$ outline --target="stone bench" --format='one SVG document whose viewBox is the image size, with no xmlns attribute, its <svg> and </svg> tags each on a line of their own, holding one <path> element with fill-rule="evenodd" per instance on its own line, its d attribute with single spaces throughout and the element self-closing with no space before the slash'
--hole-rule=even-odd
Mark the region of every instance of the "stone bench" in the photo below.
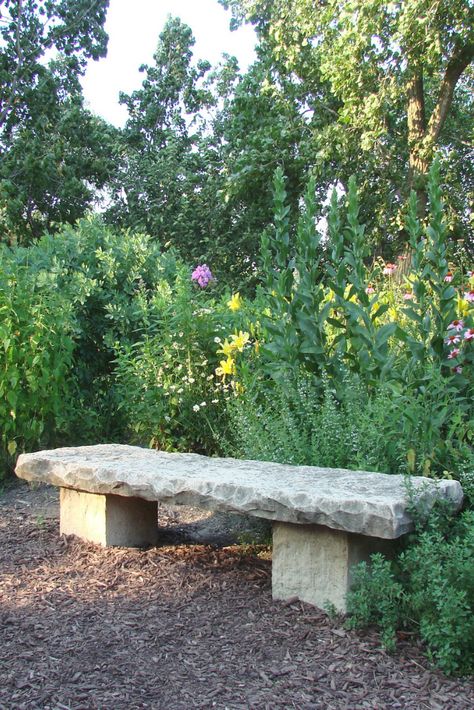
<svg viewBox="0 0 474 710">
<path fill-rule="evenodd" d="M 173 504 L 183 504 L 218 511 L 232 511 L 271 520 L 273 528 L 272 591 L 274 599 L 297 598 L 322 608 L 329 602 L 342 612 L 346 610 L 346 595 L 351 583 L 351 566 L 379 551 L 390 554 L 396 540 L 412 529 L 406 484 L 403 476 L 303 466 L 291 466 L 267 462 L 204 457 L 196 454 L 167 453 L 124 445 L 100 445 L 42 451 L 19 456 L 16 475 L 30 481 L 46 482 L 60 487 L 60 532 L 105 545 L 142 546 L 157 543 L 157 501 Z M 429 508 L 437 497 L 449 500 L 456 509 L 462 504 L 462 489 L 457 481 L 434 481 L 419 477 L 411 477 L 412 494 Z"/>
</svg>

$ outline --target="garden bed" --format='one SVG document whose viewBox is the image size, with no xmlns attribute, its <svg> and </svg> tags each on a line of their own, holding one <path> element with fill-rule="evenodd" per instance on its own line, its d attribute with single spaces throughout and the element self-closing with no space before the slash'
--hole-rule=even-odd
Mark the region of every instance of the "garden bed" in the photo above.
<svg viewBox="0 0 474 710">
<path fill-rule="evenodd" d="M 430 667 L 413 637 L 401 638 L 395 656 L 381 650 L 377 633 L 359 634 L 342 629 L 340 622 L 305 604 L 272 602 L 270 590 L 270 562 L 263 546 L 253 547 L 231 544 L 236 521 L 185 508 L 160 510 L 164 546 L 145 550 L 103 548 L 58 535 L 57 492 L 46 487 L 34 490 L 22 485 L 0 496 L 0 709 L 33 710 L 125 709 L 256 708 L 330 708 L 416 708 L 471 709 L 474 705 L 474 681 L 450 679 Z"/>
</svg>

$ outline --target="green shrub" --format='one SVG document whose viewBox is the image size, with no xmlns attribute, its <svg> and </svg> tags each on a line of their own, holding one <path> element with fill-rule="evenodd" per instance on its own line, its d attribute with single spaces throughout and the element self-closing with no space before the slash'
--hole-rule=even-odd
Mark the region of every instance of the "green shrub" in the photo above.
<svg viewBox="0 0 474 710">
<path fill-rule="evenodd" d="M 429 656 L 447 673 L 460 675 L 474 673 L 474 511 L 465 511 L 458 519 L 445 519 L 435 513 L 431 516 L 426 528 L 416 534 L 407 548 L 394 562 L 389 562 L 378 555 L 372 557 L 372 566 L 359 565 L 355 575 L 354 590 L 349 594 L 348 605 L 350 616 L 349 624 L 352 628 L 375 624 L 381 628 L 383 641 L 392 649 L 394 645 L 395 631 L 399 628 L 416 628 L 425 643 Z"/>
<path fill-rule="evenodd" d="M 26 266 L 18 265 L 11 250 L 2 247 L 0 255 L 0 458 L 9 465 L 17 453 L 53 444 L 68 433 L 69 423 L 67 408 L 72 399 L 72 391 L 68 377 L 72 363 L 73 349 L 73 322 L 71 304 L 61 292 L 55 289 L 37 272 L 33 272 Z"/>
<path fill-rule="evenodd" d="M 183 267 L 173 253 L 161 254 L 159 245 L 148 237 L 126 231 L 118 233 L 107 227 L 96 216 L 81 220 L 74 226 L 68 225 L 53 236 L 46 235 L 31 248 L 15 250 L 14 256 L 19 268 L 25 268 L 33 278 L 43 281 L 48 292 L 60 292 L 73 315 L 73 332 L 74 346 L 72 363 L 69 373 L 70 387 L 75 393 L 73 400 L 68 402 L 68 416 L 74 423 L 74 443 L 80 443 L 119 439 L 123 436 L 125 425 L 120 412 L 115 388 L 114 365 L 116 341 L 120 341 L 123 347 L 137 341 L 151 325 L 149 319 L 149 301 L 155 298 L 157 291 L 166 289 L 167 280 L 173 280 L 178 269 Z"/>
<path fill-rule="evenodd" d="M 353 588 L 348 599 L 348 612 L 350 617 L 347 623 L 349 628 L 359 628 L 371 625 L 377 625 L 380 629 L 384 646 L 390 650 L 394 650 L 396 645 L 396 632 L 400 627 L 402 623 L 404 607 L 404 590 L 402 585 L 396 578 L 392 568 L 392 564 L 381 553 L 372 555 L 370 566 L 363 562 L 356 566 L 353 571 Z"/>
<path fill-rule="evenodd" d="M 175 281 L 167 285 L 165 290 L 159 289 L 149 304 L 147 333 L 136 343 L 118 342 L 116 346 L 115 372 L 120 409 L 127 423 L 127 436 L 134 442 L 168 450 L 193 451 L 210 454 L 220 451 L 219 444 L 226 425 L 225 402 L 234 394 L 231 385 L 216 375 L 220 360 L 219 350 L 228 334 L 238 329 L 243 319 L 242 313 L 232 314 L 227 306 L 228 295 L 219 301 L 191 282 L 189 268 L 183 268 L 177 273 Z"/>
<path fill-rule="evenodd" d="M 290 373 L 277 381 L 254 374 L 245 385 L 245 394 L 229 403 L 230 424 L 226 449 L 231 455 L 296 464 L 370 470 L 374 471 L 458 477 L 460 471 L 474 469 L 474 455 L 472 448 L 474 429 L 470 412 L 456 396 L 456 391 L 435 371 L 427 370 L 424 378 L 407 382 L 404 391 L 387 382 L 376 388 L 367 387 L 357 374 L 342 370 L 341 380 L 337 380 L 324 373 L 319 377 L 304 372 Z"/>
</svg>

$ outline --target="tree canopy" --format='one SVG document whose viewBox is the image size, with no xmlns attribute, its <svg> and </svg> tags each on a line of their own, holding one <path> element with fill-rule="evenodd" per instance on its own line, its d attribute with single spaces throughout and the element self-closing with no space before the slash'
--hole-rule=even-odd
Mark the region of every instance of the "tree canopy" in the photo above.
<svg viewBox="0 0 474 710">
<path fill-rule="evenodd" d="M 103 27 L 109 0 L 1 0 L 0 8 L 0 125 L 2 132 L 9 132 L 17 125 L 22 123 L 31 113 L 30 103 L 43 81 L 47 81 L 47 69 L 44 62 L 45 53 L 54 50 L 63 56 L 67 77 L 72 79 L 83 72 L 88 58 L 96 59 L 105 56 L 108 38 Z"/>
<path fill-rule="evenodd" d="M 107 36 L 103 28 L 109 0 L 44 0 L 5 0 L 0 6 L 0 232 L 9 242 L 25 242 L 37 237 L 45 230 L 62 221 L 73 222 L 94 202 L 96 191 L 102 189 L 110 178 L 113 154 L 114 128 L 84 109 L 80 79 L 89 58 L 98 59 L 106 54 Z"/>
<path fill-rule="evenodd" d="M 402 213 L 411 189 L 416 191 L 420 218 L 426 209 L 426 175 L 435 153 L 441 160 L 449 209 L 450 235 L 472 247 L 472 206 L 474 194 L 474 152 L 472 142 L 474 103 L 474 3 L 470 0 L 318 0 L 218 0 L 232 11 L 233 23 L 252 22 L 258 35 L 257 59 L 244 74 L 233 57 L 226 56 L 217 68 L 193 57 L 193 31 L 177 18 L 170 18 L 159 37 L 152 64 L 142 66 L 142 87 L 119 98 L 129 111 L 125 128 L 117 130 L 85 109 L 79 80 L 88 59 L 104 56 L 108 40 L 103 28 L 108 0 L 6 0 L 0 4 L 0 232 L 5 240 L 28 241 L 61 221 L 74 221 L 93 205 L 98 193 L 107 195 L 107 219 L 117 225 L 136 228 L 179 250 L 192 261 L 210 261 L 234 282 L 253 276 L 262 232 L 272 218 L 271 179 L 277 166 L 285 173 L 291 223 L 298 212 L 308 176 L 313 176 L 322 216 L 328 193 L 336 184 L 347 190 L 350 176 L 356 175 L 361 198 L 361 216 L 372 236 L 372 252 L 390 258 L 405 247 L 407 241 Z"/>
<path fill-rule="evenodd" d="M 452 193 L 457 192 L 458 214 L 464 215 L 468 207 L 467 201 L 459 202 L 459 192 L 472 199 L 472 148 L 474 29 L 474 5 L 471 0 L 407 0 L 403 2 L 388 2 L 384 0 L 325 0 L 315 3 L 311 0 L 223 0 L 222 4 L 232 9 L 234 22 L 251 21 L 261 37 L 271 47 L 274 60 L 280 71 L 297 79 L 316 97 L 321 97 L 321 87 L 325 86 L 338 104 L 332 125 L 325 133 L 325 142 L 315 154 L 314 174 L 322 173 L 328 156 L 336 157 L 345 174 L 347 165 L 362 178 L 361 182 L 367 186 L 367 195 L 378 195 L 385 209 L 391 203 L 399 207 L 409 188 L 416 188 L 422 215 L 426 204 L 426 174 L 435 150 L 439 150 L 445 160 Z M 462 217 L 458 218 L 458 236 L 462 235 Z M 381 186 L 382 181 L 391 188 L 390 195 Z M 396 229 L 395 209 L 390 229 Z M 375 210 L 374 200 L 369 198 L 366 202 Z"/>
</svg>

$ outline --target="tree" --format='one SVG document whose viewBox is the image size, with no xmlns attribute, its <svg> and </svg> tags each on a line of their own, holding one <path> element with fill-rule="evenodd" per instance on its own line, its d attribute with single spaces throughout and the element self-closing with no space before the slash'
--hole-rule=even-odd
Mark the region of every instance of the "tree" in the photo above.
<svg viewBox="0 0 474 710">
<path fill-rule="evenodd" d="M 287 178 L 286 186 L 291 213 L 296 214 L 312 157 L 311 128 L 304 114 L 306 96 L 300 85 L 281 73 L 277 74 L 268 48 L 263 41 L 258 50 L 258 58 L 245 75 L 240 77 L 212 122 L 212 140 L 219 153 L 222 166 L 220 192 L 223 205 L 225 231 L 214 240 L 227 255 L 228 261 L 226 272 L 249 276 L 255 275 L 255 266 L 259 259 L 260 239 L 263 231 L 273 218 L 272 180 L 276 167 L 282 168 Z M 320 192 L 324 194 L 324 185 L 320 183 Z"/>
<path fill-rule="evenodd" d="M 37 238 L 45 231 L 56 230 L 61 222 L 73 223 L 95 203 L 97 193 L 110 181 L 115 170 L 115 159 L 118 131 L 100 118 L 93 115 L 83 107 L 81 88 L 78 82 L 74 92 L 70 80 L 65 88 L 61 61 L 51 62 L 48 74 L 44 74 L 42 83 L 30 100 L 31 116 L 26 118 L 9 137 L 5 135 L 0 166 L 0 238 L 11 243 L 28 243 Z"/>
<path fill-rule="evenodd" d="M 474 5 L 471 0 L 409 0 L 394 2 L 383 0 L 292 0 L 221 0 L 225 6 L 231 7 L 236 21 L 248 20 L 254 23 L 261 37 L 271 45 L 275 61 L 283 65 L 288 75 L 294 74 L 304 83 L 327 83 L 339 106 L 332 127 L 326 134 L 326 145 L 343 155 L 345 163 L 352 163 L 358 148 L 357 173 L 363 175 L 362 183 L 382 185 L 377 175 L 380 171 L 392 186 L 392 197 L 385 202 L 401 205 L 409 187 L 417 191 L 420 214 L 424 213 L 426 202 L 426 173 L 435 151 L 440 149 L 451 175 L 453 188 L 460 192 L 463 177 L 454 166 L 459 154 L 470 150 L 469 139 L 472 132 L 473 88 L 472 62 L 474 57 Z M 469 207 L 464 200 L 460 210 L 464 214 Z M 472 192 L 472 181 L 467 187 Z"/>
<path fill-rule="evenodd" d="M 38 2 L 27 0 L 5 0 L 2 12 L 0 30 L 2 41 L 0 48 L 0 239 L 25 243 L 37 237 L 46 229 L 54 229 L 54 223 L 76 221 L 93 203 L 96 191 L 101 189 L 111 177 L 116 130 L 84 109 L 79 76 L 83 73 L 87 57 L 97 58 L 105 54 L 107 38 L 103 28 L 108 0 L 73 2 L 69 0 Z M 58 55 L 47 64 L 44 60 L 45 51 L 57 50 Z"/>
<path fill-rule="evenodd" d="M 178 19 L 170 18 L 160 36 L 152 67 L 144 65 L 139 69 L 145 76 L 141 88 L 130 95 L 121 94 L 121 102 L 127 106 L 129 117 L 121 136 L 121 165 L 113 187 L 115 203 L 109 214 L 109 219 L 123 225 L 145 230 L 149 234 L 180 248 L 189 256 L 189 248 L 195 254 L 205 226 L 199 223 L 199 203 L 205 164 L 198 149 L 201 113 L 213 100 L 201 82 L 210 68 L 209 62 L 192 63 L 192 47 L 194 43 L 191 30 Z"/>
<path fill-rule="evenodd" d="M 43 60 L 45 53 L 53 50 L 62 55 L 67 76 L 73 80 L 84 71 L 88 58 L 98 59 L 106 54 L 108 36 L 103 29 L 109 0 L 0 0 L 0 132 L 9 134 L 31 114 L 31 104 L 36 92 L 48 79 L 48 70 Z"/>
</svg>

